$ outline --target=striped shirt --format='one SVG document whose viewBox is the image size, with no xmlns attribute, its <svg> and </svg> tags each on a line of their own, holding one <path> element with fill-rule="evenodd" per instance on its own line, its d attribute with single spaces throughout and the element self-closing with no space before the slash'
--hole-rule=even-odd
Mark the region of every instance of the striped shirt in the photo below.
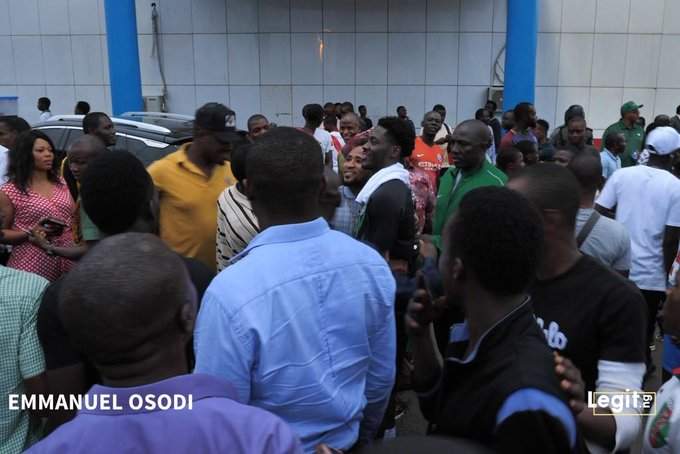
<svg viewBox="0 0 680 454">
<path fill-rule="evenodd" d="M 255 235 L 260 231 L 257 219 L 250 203 L 246 196 L 237 189 L 237 185 L 233 185 L 223 191 L 218 200 L 216 248 L 217 268 L 219 272 L 227 267 L 231 258 L 244 250 Z"/>
<path fill-rule="evenodd" d="M 0 394 L 5 400 L 9 394 L 25 394 L 24 380 L 40 375 L 45 369 L 44 357 L 38 337 L 36 326 L 37 313 L 43 293 L 48 284 L 47 280 L 35 274 L 0 266 L 0 360 Z M 27 411 L 9 410 L 7 399 L 0 406 L 0 452 L 4 454 L 20 453 L 37 440 L 36 434 L 31 431 Z"/>
</svg>

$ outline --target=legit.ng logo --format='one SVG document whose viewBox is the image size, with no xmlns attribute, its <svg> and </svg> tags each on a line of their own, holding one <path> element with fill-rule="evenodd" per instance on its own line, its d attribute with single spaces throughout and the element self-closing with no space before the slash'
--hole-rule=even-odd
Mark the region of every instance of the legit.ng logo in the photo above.
<svg viewBox="0 0 680 454">
<path fill-rule="evenodd" d="M 588 399 L 587 406 L 593 410 L 593 415 L 624 415 L 635 416 L 656 415 L 656 392 L 631 391 L 627 389 L 626 391 L 606 392 L 588 392 Z"/>
</svg>

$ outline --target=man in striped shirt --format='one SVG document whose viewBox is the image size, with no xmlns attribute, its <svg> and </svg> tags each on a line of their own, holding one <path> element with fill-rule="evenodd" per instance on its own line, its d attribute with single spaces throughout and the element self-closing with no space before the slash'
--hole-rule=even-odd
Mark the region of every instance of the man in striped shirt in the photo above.
<svg viewBox="0 0 680 454">
<path fill-rule="evenodd" d="M 245 176 L 245 165 L 248 146 L 243 146 L 236 149 L 232 154 L 231 161 L 232 171 L 238 182 L 224 190 L 218 199 L 217 206 L 217 220 L 216 255 L 218 272 L 229 266 L 229 260 L 244 249 L 252 239 L 260 231 L 257 218 L 253 212 L 250 202 L 245 194 L 243 183 Z"/>
</svg>

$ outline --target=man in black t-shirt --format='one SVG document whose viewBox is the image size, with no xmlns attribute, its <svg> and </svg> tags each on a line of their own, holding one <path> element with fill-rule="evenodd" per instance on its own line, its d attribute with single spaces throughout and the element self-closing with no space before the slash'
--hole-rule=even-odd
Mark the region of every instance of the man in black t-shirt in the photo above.
<svg viewBox="0 0 680 454">
<path fill-rule="evenodd" d="M 93 222 L 106 237 L 126 232 L 153 233 L 158 232 L 158 205 L 152 180 L 140 161 L 128 152 L 118 151 L 103 154 L 91 161 L 81 180 L 80 192 L 84 209 Z M 60 279 L 51 284 L 45 292 L 38 314 L 37 326 L 38 334 L 45 356 L 50 394 L 85 394 L 90 387 L 100 380 L 93 366 L 78 351 L 73 348 L 59 313 L 60 291 L 63 281 Z M 214 275 L 207 267 L 197 260 L 181 257 L 197 293 L 199 301 Z M 76 411 L 55 411 L 49 418 L 49 428 L 55 428 L 73 418 Z M 193 363 L 193 348 L 190 342 L 187 347 L 187 358 Z"/>
<path fill-rule="evenodd" d="M 570 171 L 557 165 L 547 163 L 542 165 L 527 168 L 508 183 L 508 187 L 523 194 L 532 201 L 541 212 L 546 234 L 543 259 L 537 274 L 537 279 L 530 291 L 537 322 L 542 329 L 550 347 L 571 360 L 580 371 L 587 391 L 640 391 L 645 370 L 645 304 L 639 291 L 626 279 L 579 252 L 574 235 L 576 216 L 579 206 L 579 184 Z M 591 409 L 586 408 L 577 415 L 578 424 L 590 447 L 594 444 L 611 451 L 625 450 L 635 441 L 641 425 L 641 417 L 616 415 L 612 417 L 594 416 Z"/>
<path fill-rule="evenodd" d="M 414 147 L 415 137 L 408 123 L 396 117 L 386 117 L 379 120 L 378 124 L 370 133 L 369 140 L 364 146 L 365 158 L 362 167 L 374 173 L 357 196 L 356 201 L 362 206 L 357 234 L 358 239 L 369 243 L 383 255 L 400 268 L 411 265 L 415 255 L 416 216 L 411 191 L 409 187 L 409 174 L 400 161 L 410 155 Z"/>
</svg>

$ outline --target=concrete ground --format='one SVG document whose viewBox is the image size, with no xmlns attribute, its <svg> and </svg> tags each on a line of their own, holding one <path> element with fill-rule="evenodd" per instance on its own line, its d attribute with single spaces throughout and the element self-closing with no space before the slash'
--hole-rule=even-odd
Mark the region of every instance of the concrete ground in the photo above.
<svg viewBox="0 0 680 454">
<path fill-rule="evenodd" d="M 414 392 L 410 391 L 399 392 L 399 398 L 406 403 L 406 410 L 403 416 L 397 422 L 397 436 L 422 435 L 426 434 L 427 422 L 422 415 L 419 409 L 418 400 Z M 657 368 L 654 374 L 648 378 L 644 385 L 645 391 L 657 391 L 661 384 L 661 360 L 662 342 L 657 342 L 656 350 L 653 353 L 653 359 Z M 642 440 L 642 431 L 638 440 L 631 449 L 631 454 L 636 454 L 641 452 Z"/>
</svg>

